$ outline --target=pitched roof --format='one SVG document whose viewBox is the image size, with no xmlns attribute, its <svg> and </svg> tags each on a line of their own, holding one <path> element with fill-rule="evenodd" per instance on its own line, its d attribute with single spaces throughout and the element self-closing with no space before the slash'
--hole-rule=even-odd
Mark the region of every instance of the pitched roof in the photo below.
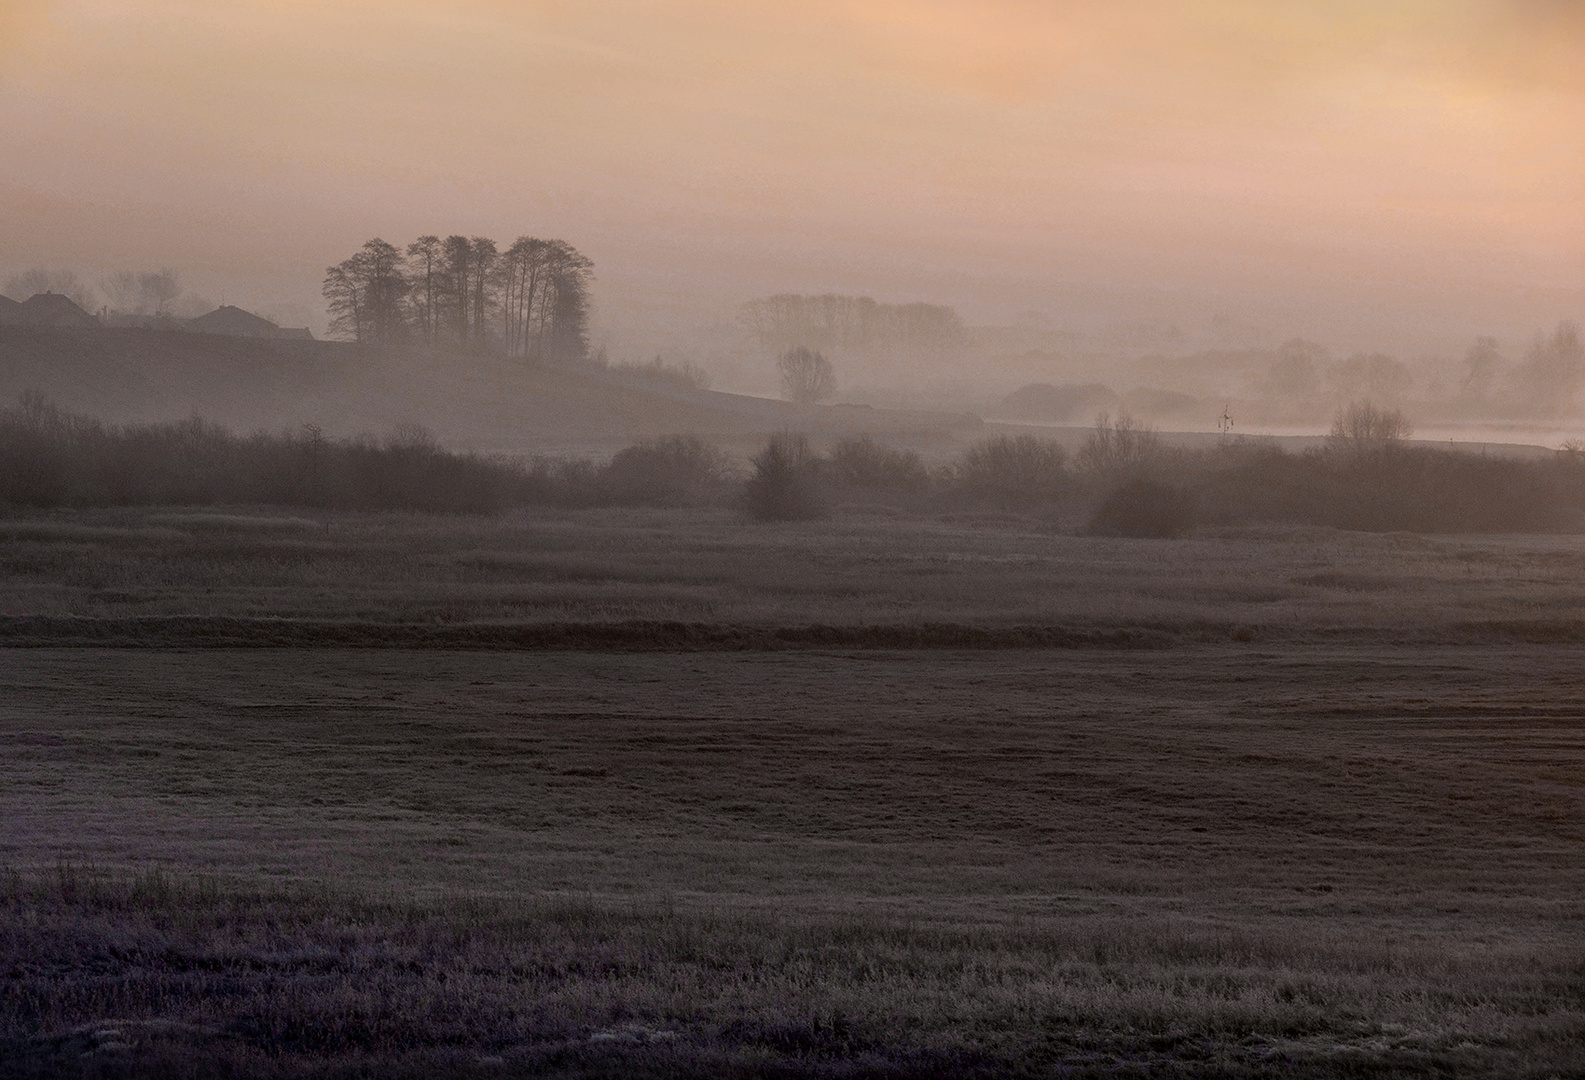
<svg viewBox="0 0 1585 1080">
<path fill-rule="evenodd" d="M 18 306 L 22 321 L 28 325 L 66 327 L 98 327 L 98 321 L 65 295 L 50 292 L 36 294 Z"/>
<path fill-rule="evenodd" d="M 275 337 L 279 335 L 279 327 L 273 322 L 232 305 L 223 305 L 215 310 L 187 322 L 186 328 L 193 332 L 250 337 Z"/>
<path fill-rule="evenodd" d="M 17 324 L 23 322 L 22 308 L 21 304 L 0 293 L 0 324 Z"/>
</svg>

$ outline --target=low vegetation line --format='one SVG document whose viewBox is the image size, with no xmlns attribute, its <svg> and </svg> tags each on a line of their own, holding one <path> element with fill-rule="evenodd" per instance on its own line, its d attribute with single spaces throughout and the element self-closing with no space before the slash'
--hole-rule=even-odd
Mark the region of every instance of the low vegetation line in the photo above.
<svg viewBox="0 0 1585 1080">
<path fill-rule="evenodd" d="M 492 515 L 519 508 L 671 507 L 734 509 L 759 522 L 807 522 L 863 508 L 922 514 L 984 509 L 1062 518 L 1089 535 L 1158 539 L 1186 535 L 1198 529 L 1256 524 L 1294 524 L 1370 532 L 1575 534 L 1585 531 L 1585 452 L 1572 445 L 1549 460 L 1521 461 L 1406 445 L 1403 416 L 1362 402 L 1341 413 L 1327 446 L 1295 455 L 1258 440 L 1230 440 L 1200 451 L 1170 444 L 1128 415 L 1100 416 L 1082 448 L 1072 456 L 1059 443 L 1030 434 L 993 436 L 967 448 L 954 461 L 929 464 L 915 451 L 859 436 L 822 448 L 801 432 L 779 432 L 742 469 L 742 463 L 693 435 L 673 435 L 635 443 L 603 461 L 541 458 L 525 461 L 452 452 L 419 427 L 400 430 L 384 438 L 334 439 L 309 426 L 295 433 L 239 435 L 206 421 L 116 425 L 66 412 L 40 395 L 28 394 L 13 408 L 0 408 L 0 509 L 43 510 L 141 506 L 273 506 L 324 510 Z"/>
<path fill-rule="evenodd" d="M 1566 645 L 1585 644 L 1585 620 L 1482 620 L 1409 628 L 1341 625 L 1298 631 L 1236 623 L 1188 622 L 1178 625 L 976 625 L 963 623 L 766 625 L 646 620 L 608 622 L 464 623 L 447 624 L 263 617 L 168 615 L 123 617 L 0 615 L 0 648 L 354 648 L 601 652 L 767 652 L 813 650 L 1053 650 L 1074 649 L 1157 650 L 1196 645 L 1298 644 L 1302 641 L 1355 645 L 1391 642 L 1424 645 L 1464 645 L 1506 641 Z"/>
<path fill-rule="evenodd" d="M 494 649 L 548 651 L 777 651 L 807 649 L 1048 649 L 1081 648 L 1160 649 L 1176 645 L 1179 636 L 1158 628 L 1130 626 L 1109 627 L 1027 626 L 989 627 L 956 623 L 772 626 L 664 621 L 582 622 L 447 625 L 358 621 L 200 616 L 97 617 L 93 616 L 0 616 L 0 647 L 305 647 Z"/>
</svg>

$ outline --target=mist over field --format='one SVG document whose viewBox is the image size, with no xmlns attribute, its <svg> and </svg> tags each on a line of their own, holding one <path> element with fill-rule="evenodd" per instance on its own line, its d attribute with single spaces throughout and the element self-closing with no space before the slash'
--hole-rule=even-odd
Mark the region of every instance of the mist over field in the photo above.
<svg viewBox="0 0 1585 1080">
<path fill-rule="evenodd" d="M 780 2 L 7 0 L 0 21 L 0 1078 L 685 1077 L 863 1080 L 1069 1076 L 1523 1078 L 1585 1076 L 1585 537 L 1585 8 L 1571 0 Z"/>
</svg>

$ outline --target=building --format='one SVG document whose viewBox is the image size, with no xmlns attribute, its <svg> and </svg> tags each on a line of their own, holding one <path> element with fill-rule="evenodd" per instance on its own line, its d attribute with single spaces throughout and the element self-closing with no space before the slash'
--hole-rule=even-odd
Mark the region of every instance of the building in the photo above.
<svg viewBox="0 0 1585 1080">
<path fill-rule="evenodd" d="M 0 305 L 0 323 L 43 327 L 96 328 L 100 325 L 96 319 L 65 295 L 47 292 L 38 294 L 20 303 L 1 297 L 5 302 Z"/>
<path fill-rule="evenodd" d="M 312 340 L 312 335 L 307 328 L 282 328 L 272 321 L 251 313 L 232 305 L 223 305 L 213 311 L 188 321 L 184 327 L 189 332 L 241 337 Z"/>
</svg>

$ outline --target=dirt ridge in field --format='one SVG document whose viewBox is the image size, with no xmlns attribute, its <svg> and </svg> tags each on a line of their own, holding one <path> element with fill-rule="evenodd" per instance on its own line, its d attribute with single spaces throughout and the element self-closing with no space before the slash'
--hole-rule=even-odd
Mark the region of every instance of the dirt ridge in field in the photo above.
<svg viewBox="0 0 1585 1080">
<path fill-rule="evenodd" d="M 1153 650 L 1205 642 L 1270 643 L 1295 640 L 1459 644 L 1501 640 L 1538 644 L 1585 644 L 1585 620 L 1483 620 L 1412 628 L 1333 626 L 1293 630 L 1229 623 L 1194 622 L 1177 625 L 979 625 L 956 622 L 779 625 L 652 620 L 489 623 L 432 623 L 263 617 L 175 615 L 106 617 L 21 615 L 0 617 L 0 648 L 83 646 L 125 648 L 285 647 L 486 649 L 540 651 L 642 652 L 768 652 L 810 649 L 900 650 L 1098 649 Z"/>
<path fill-rule="evenodd" d="M 1176 643 L 1176 635 L 1150 627 L 980 626 L 957 623 L 854 625 L 817 624 L 790 626 L 639 620 L 608 622 L 463 623 L 456 624 L 204 616 L 99 617 L 65 616 L 0 616 L 0 647 L 46 647 L 68 645 L 120 647 L 305 647 L 464 648 L 591 651 L 777 651 L 813 648 L 898 649 L 1111 648 L 1136 649 L 1166 648 Z"/>
</svg>

